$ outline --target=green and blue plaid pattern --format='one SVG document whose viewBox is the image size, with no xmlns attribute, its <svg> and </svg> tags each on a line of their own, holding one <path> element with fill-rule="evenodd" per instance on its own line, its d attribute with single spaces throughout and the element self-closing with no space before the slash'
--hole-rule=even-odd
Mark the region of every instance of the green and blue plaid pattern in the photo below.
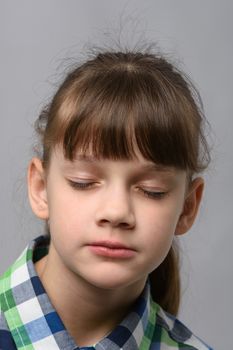
<svg viewBox="0 0 233 350">
<path fill-rule="evenodd" d="M 34 268 L 34 262 L 38 260 L 48 252 L 48 238 L 44 236 L 40 236 L 31 242 L 14 264 L 8 269 L 0 279 L 0 350 L 82 350 L 86 349 L 93 350 L 177 350 L 181 349 L 186 350 L 196 349 L 201 350 L 211 350 L 211 348 L 204 344 L 200 339 L 195 336 L 180 322 L 176 318 L 162 310 L 160 306 L 153 301 L 150 295 L 150 287 L 148 282 L 143 292 L 136 302 L 132 310 L 124 320 L 108 335 L 99 342 L 91 347 L 85 347 L 79 348 L 67 331 L 61 319 L 52 305 Z"/>
</svg>

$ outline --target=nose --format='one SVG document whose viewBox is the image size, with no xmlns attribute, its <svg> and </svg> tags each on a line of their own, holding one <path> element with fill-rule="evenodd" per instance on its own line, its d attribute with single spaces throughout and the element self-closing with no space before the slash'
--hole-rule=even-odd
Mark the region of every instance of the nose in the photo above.
<svg viewBox="0 0 233 350">
<path fill-rule="evenodd" d="M 96 222 L 98 226 L 105 226 L 118 227 L 124 229 L 130 229 L 134 228 L 136 223 L 135 216 L 131 199 L 129 193 L 124 189 L 116 188 L 114 189 L 108 190 L 102 198 L 97 210 L 96 215 Z"/>
</svg>

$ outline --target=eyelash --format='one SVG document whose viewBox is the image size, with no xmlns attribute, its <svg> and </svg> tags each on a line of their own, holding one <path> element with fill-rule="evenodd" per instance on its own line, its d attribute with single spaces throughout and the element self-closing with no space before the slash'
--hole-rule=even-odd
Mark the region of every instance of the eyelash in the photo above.
<svg viewBox="0 0 233 350">
<path fill-rule="evenodd" d="M 77 182 L 69 180 L 68 181 L 69 183 L 74 189 L 83 190 L 91 188 L 95 183 L 96 182 Z"/>
<path fill-rule="evenodd" d="M 77 190 L 85 190 L 89 189 L 95 185 L 95 182 L 77 182 L 70 180 L 68 180 L 68 181 L 72 188 L 76 189 Z M 162 199 L 166 194 L 166 192 L 158 192 L 148 191 L 142 188 L 138 188 L 143 194 L 145 197 L 156 200 Z"/>
<path fill-rule="evenodd" d="M 147 197 L 151 199 L 156 199 L 158 200 L 164 198 L 164 197 L 166 194 L 166 192 L 155 192 L 144 190 L 145 189 L 140 189 L 146 197 Z"/>
</svg>

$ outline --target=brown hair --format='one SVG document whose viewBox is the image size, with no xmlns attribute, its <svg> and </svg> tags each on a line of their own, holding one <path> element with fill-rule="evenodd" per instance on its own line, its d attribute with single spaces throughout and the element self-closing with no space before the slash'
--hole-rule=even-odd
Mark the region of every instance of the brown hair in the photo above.
<svg viewBox="0 0 233 350">
<path fill-rule="evenodd" d="M 77 149 L 87 152 L 90 148 L 94 156 L 112 159 L 131 159 L 135 157 L 135 145 L 145 158 L 159 164 L 186 170 L 191 175 L 204 169 L 209 161 L 209 155 L 207 143 L 203 133 L 203 128 L 205 120 L 201 106 L 201 102 L 198 92 L 188 78 L 164 58 L 150 51 L 126 51 L 122 52 L 102 51 L 71 71 L 58 89 L 50 104 L 43 110 L 36 123 L 36 128 L 41 136 L 43 148 L 43 153 L 42 157 L 45 169 L 48 166 L 51 152 L 54 146 L 62 143 L 65 157 L 72 160 Z M 150 274 L 153 298 L 167 311 L 173 314 L 177 314 L 180 300 L 180 285 L 178 251 L 173 244 L 166 258 L 157 269 Z"/>
</svg>

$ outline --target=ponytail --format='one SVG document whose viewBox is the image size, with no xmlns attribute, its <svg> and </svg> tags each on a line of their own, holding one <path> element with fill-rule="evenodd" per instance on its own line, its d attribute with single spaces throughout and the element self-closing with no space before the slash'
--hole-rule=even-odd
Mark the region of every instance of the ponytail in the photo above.
<svg viewBox="0 0 233 350">
<path fill-rule="evenodd" d="M 167 256 L 157 269 L 151 272 L 149 276 L 151 285 L 151 291 L 153 300 L 157 303 L 166 311 L 174 315 L 177 315 L 179 309 L 180 299 L 180 285 L 179 262 L 179 254 L 176 244 L 175 246 L 174 242 Z"/>
</svg>

